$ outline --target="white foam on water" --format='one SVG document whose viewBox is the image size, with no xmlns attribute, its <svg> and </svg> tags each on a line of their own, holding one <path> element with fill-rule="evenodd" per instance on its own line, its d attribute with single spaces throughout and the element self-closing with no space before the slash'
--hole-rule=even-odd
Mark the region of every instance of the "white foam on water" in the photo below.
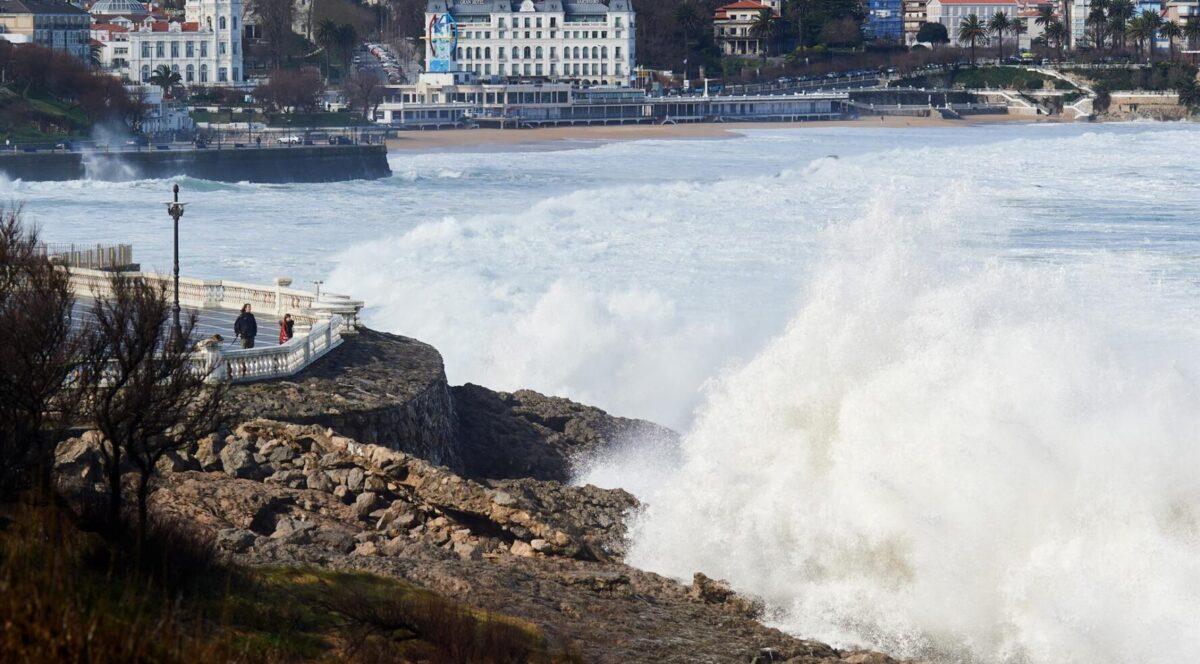
<svg viewBox="0 0 1200 664">
<path fill-rule="evenodd" d="M 1103 261 L 1070 267 L 1000 261 L 970 249 L 978 198 L 969 184 L 914 216 L 901 214 L 881 195 L 862 218 L 826 233 L 824 254 L 790 323 L 754 359 L 715 381 L 681 450 L 682 460 L 648 484 L 647 507 L 634 524 L 631 564 L 686 578 L 699 569 L 767 600 L 779 626 L 806 636 L 877 647 L 899 655 L 986 662 L 1187 662 L 1200 648 L 1200 424 L 1200 367 L 1196 329 L 1160 328 L 1169 304 L 1135 270 Z"/>
</svg>

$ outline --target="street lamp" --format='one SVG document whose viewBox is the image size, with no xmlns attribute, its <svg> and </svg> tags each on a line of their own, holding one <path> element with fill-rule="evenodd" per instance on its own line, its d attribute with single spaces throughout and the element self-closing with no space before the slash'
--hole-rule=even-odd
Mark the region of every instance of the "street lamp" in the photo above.
<svg viewBox="0 0 1200 664">
<path fill-rule="evenodd" d="M 179 187 L 176 183 L 173 187 L 174 200 L 166 203 L 169 216 L 173 218 L 174 254 L 173 277 L 174 295 L 172 315 L 172 322 L 173 342 L 177 344 L 182 342 L 182 332 L 180 320 L 179 275 L 179 220 L 183 216 L 186 203 L 179 202 Z"/>
</svg>

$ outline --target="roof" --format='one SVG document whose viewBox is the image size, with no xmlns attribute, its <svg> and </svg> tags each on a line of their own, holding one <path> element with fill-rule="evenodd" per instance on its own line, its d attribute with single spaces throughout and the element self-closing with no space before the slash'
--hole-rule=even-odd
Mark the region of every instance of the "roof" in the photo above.
<svg viewBox="0 0 1200 664">
<path fill-rule="evenodd" d="M 942 5 L 976 5 L 999 6 L 1021 6 L 1017 0 L 936 0 Z M 930 0 L 932 3 L 934 0 Z"/>
<path fill-rule="evenodd" d="M 96 31 L 125 32 L 129 29 L 123 26 L 111 23 L 96 23 L 91 26 L 91 30 Z"/>
<path fill-rule="evenodd" d="M 143 16 L 149 13 L 144 5 L 133 0 L 98 0 L 90 7 L 90 13 L 94 15 L 126 15 Z"/>
<path fill-rule="evenodd" d="M 714 19 L 723 20 L 728 18 L 727 11 L 748 11 L 759 12 L 763 10 L 773 11 L 771 8 L 753 0 L 738 0 L 736 2 L 722 6 L 716 9 L 714 15 Z"/>
<path fill-rule="evenodd" d="M 87 15 L 86 11 L 72 4 L 58 0 L 0 0 L 0 13 L 19 14 L 56 14 Z"/>
</svg>

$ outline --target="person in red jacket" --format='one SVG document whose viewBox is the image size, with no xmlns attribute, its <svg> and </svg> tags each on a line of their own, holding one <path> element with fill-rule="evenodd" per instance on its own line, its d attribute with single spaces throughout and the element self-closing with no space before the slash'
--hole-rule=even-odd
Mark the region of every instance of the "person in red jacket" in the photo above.
<svg viewBox="0 0 1200 664">
<path fill-rule="evenodd" d="M 285 314 L 283 318 L 279 322 L 280 331 L 279 336 L 279 342 L 281 345 L 285 344 L 294 337 L 294 322 L 290 314 Z"/>
</svg>

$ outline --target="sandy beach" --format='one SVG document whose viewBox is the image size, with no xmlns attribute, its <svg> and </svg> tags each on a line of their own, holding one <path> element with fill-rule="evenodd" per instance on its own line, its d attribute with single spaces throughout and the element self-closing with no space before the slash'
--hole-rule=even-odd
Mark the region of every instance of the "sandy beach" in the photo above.
<svg viewBox="0 0 1200 664">
<path fill-rule="evenodd" d="M 550 149 L 570 147 L 571 142 L 590 143 L 635 140 L 708 139 L 716 140 L 736 138 L 740 131 L 752 129 L 863 127 L 895 129 L 945 127 L 965 128 L 1000 123 L 1031 123 L 1056 121 L 1050 118 L 1009 115 L 978 115 L 966 120 L 947 120 L 940 117 L 871 117 L 854 120 L 823 121 L 792 123 L 705 123 L 670 125 L 648 125 L 551 127 L 531 129 L 458 129 L 404 132 L 387 142 L 390 150 L 417 150 L 422 151 L 452 149 L 469 150 L 478 148 L 501 149 L 508 147 L 544 146 Z"/>
</svg>

